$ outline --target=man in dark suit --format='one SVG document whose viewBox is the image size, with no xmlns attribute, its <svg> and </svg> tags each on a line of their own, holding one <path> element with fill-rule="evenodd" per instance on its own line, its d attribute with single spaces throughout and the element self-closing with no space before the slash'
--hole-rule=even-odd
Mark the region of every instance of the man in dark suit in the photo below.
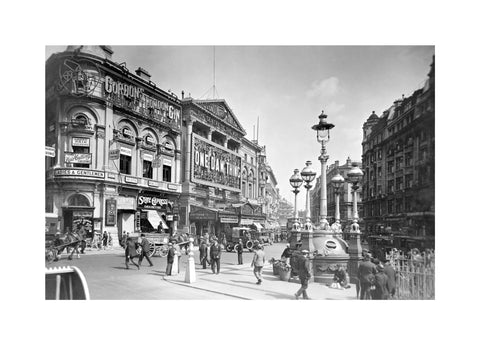
<svg viewBox="0 0 480 345">
<path fill-rule="evenodd" d="M 360 300 L 367 299 L 371 299 L 370 292 L 370 287 L 374 282 L 375 275 L 376 273 L 376 269 L 375 265 L 371 261 L 371 253 L 365 253 L 363 261 L 359 264 L 357 277 L 360 284 Z"/>
<path fill-rule="evenodd" d="M 204 270 L 205 268 L 206 270 L 207 258 L 207 249 L 208 249 L 205 241 L 202 238 L 199 248 L 200 262 Z"/>
<path fill-rule="evenodd" d="M 389 298 L 393 298 L 395 294 L 396 286 L 396 273 L 390 261 L 386 261 L 384 267 L 384 271 L 388 278 L 387 283 L 387 289 L 389 293 Z"/>
<path fill-rule="evenodd" d="M 212 246 L 210 248 L 210 255 L 212 272 L 218 274 L 219 274 L 220 266 L 221 248 L 216 238 L 214 238 Z"/>
<path fill-rule="evenodd" d="M 306 291 L 308 287 L 308 282 L 311 277 L 309 261 L 307 258 L 309 252 L 306 250 L 302 250 L 302 256 L 299 257 L 298 260 L 297 264 L 298 274 L 301 284 L 301 288 L 295 293 L 295 298 L 298 299 L 300 295 L 303 295 L 303 299 L 310 299 L 308 296 Z"/>
<path fill-rule="evenodd" d="M 242 265 L 243 263 L 243 244 L 241 239 L 239 239 L 238 242 L 237 246 L 236 244 L 237 249 L 238 261 L 238 265 Z"/>
<path fill-rule="evenodd" d="M 142 248 L 142 250 L 138 261 L 138 265 L 141 266 L 141 265 L 143 258 L 146 258 L 149 263 L 150 267 L 154 266 L 153 265 L 150 259 L 147 255 L 150 249 L 150 242 L 146 239 L 145 234 L 142 233 L 140 237 L 140 245 Z"/>
<path fill-rule="evenodd" d="M 166 271 L 166 275 L 169 276 L 172 274 L 172 268 L 174 260 L 175 252 L 175 248 L 174 250 L 173 245 L 170 241 L 168 244 L 167 263 Z"/>
<path fill-rule="evenodd" d="M 373 291 L 371 292 L 372 296 L 372 299 L 377 300 L 379 300 L 388 299 L 388 295 L 389 295 L 387 287 L 388 276 L 384 273 L 384 267 L 382 264 L 378 264 L 376 268 L 377 272 L 375 275 L 375 281 L 374 285 L 375 287 Z"/>
</svg>

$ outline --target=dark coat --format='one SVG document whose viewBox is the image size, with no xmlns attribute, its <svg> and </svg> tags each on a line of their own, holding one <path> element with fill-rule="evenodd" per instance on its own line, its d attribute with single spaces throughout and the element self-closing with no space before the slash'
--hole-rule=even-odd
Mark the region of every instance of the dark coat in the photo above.
<svg viewBox="0 0 480 345">
<path fill-rule="evenodd" d="M 207 256 L 207 246 L 205 242 L 202 242 L 199 247 L 199 252 L 200 258 L 203 258 Z"/>
<path fill-rule="evenodd" d="M 361 261 L 358 268 L 358 279 L 359 279 L 361 283 L 369 283 L 373 282 L 375 276 L 376 270 L 376 265 L 371 262 L 370 260 L 365 260 L 367 261 Z"/>
<path fill-rule="evenodd" d="M 172 246 L 171 248 L 169 248 L 167 255 L 167 263 L 172 263 L 174 262 L 175 250 Z"/>
<path fill-rule="evenodd" d="M 134 257 L 138 256 L 138 254 L 136 250 L 138 244 L 137 244 L 133 238 L 128 238 L 126 242 L 126 245 L 125 252 L 127 256 Z"/>
<path fill-rule="evenodd" d="M 387 288 L 390 293 L 394 293 L 393 292 L 395 289 L 395 284 L 396 286 L 395 279 L 396 273 L 394 268 L 390 265 L 385 265 L 384 270 L 384 272 L 387 276 L 388 277 L 387 282 Z"/>
<path fill-rule="evenodd" d="M 150 242 L 144 237 L 143 237 L 140 245 L 141 245 L 143 252 L 148 253 L 148 252 L 150 248 Z"/>
<path fill-rule="evenodd" d="M 298 275 L 300 279 L 309 279 L 311 276 L 310 269 L 309 260 L 302 255 L 298 257 L 297 262 Z"/>
<path fill-rule="evenodd" d="M 285 248 L 285 249 L 281 255 L 282 259 L 283 257 L 287 258 L 290 258 L 292 255 L 292 251 L 290 247 L 289 247 Z"/>
<path fill-rule="evenodd" d="M 220 244 L 215 245 L 213 244 L 210 248 L 210 258 L 213 259 L 220 259 L 221 257 L 221 249 Z"/>
<path fill-rule="evenodd" d="M 379 300 L 387 299 L 388 297 L 387 283 L 388 277 L 382 270 L 375 275 L 375 288 L 372 292 L 371 290 L 372 299 Z"/>
<path fill-rule="evenodd" d="M 237 252 L 238 254 L 242 254 L 243 252 L 243 245 L 240 241 L 237 246 Z"/>
</svg>

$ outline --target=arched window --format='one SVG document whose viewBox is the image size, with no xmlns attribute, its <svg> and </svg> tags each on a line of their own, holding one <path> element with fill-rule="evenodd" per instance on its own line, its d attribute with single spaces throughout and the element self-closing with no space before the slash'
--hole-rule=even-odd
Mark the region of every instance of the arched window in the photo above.
<svg viewBox="0 0 480 345">
<path fill-rule="evenodd" d="M 72 195 L 68 200 L 68 206 L 86 207 L 90 207 L 90 203 L 88 199 L 84 196 L 80 194 L 74 194 L 76 195 Z"/>
</svg>

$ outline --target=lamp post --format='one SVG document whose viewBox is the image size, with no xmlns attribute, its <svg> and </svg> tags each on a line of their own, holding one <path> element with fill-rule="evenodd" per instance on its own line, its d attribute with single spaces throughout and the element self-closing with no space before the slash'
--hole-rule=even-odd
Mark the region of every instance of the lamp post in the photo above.
<svg viewBox="0 0 480 345">
<path fill-rule="evenodd" d="M 359 218 L 358 214 L 357 203 L 357 191 L 359 188 L 359 183 L 363 177 L 363 172 L 358 166 L 358 164 L 354 162 L 351 169 L 347 174 L 349 182 L 352 184 L 353 196 L 353 219 L 351 227 L 351 232 L 358 232 L 360 231 L 358 223 L 358 218 Z"/>
<path fill-rule="evenodd" d="M 320 160 L 321 164 L 321 175 L 320 206 L 320 213 L 319 230 L 328 230 L 329 227 L 328 222 L 326 219 L 327 215 L 327 203 L 326 180 L 326 163 L 329 157 L 326 153 L 326 143 L 330 140 L 329 130 L 333 128 L 335 125 L 326 122 L 327 115 L 322 111 L 321 115 L 319 115 L 319 123 L 311 127 L 317 132 L 317 140 L 321 145 L 321 154 L 318 159 Z"/>
<path fill-rule="evenodd" d="M 331 182 L 333 186 L 334 190 L 335 198 L 335 224 L 334 231 L 337 232 L 341 232 L 340 215 L 340 191 L 345 181 L 343 177 L 337 172 L 337 174 L 332 178 Z"/>
<path fill-rule="evenodd" d="M 293 188 L 293 192 L 295 196 L 294 201 L 294 217 L 293 230 L 298 231 L 298 230 L 300 226 L 298 220 L 297 198 L 297 196 L 298 192 L 299 194 L 299 189 L 303 183 L 302 177 L 300 176 L 299 171 L 298 169 L 294 169 L 294 173 L 289 180 L 290 183 Z"/>
<path fill-rule="evenodd" d="M 301 173 L 301 178 L 305 181 L 306 195 L 306 209 L 305 222 L 304 227 L 305 231 L 312 232 L 313 228 L 311 221 L 310 204 L 310 197 L 309 192 L 312 187 L 311 182 L 315 179 L 316 173 L 311 166 L 313 162 L 307 161 L 305 166 Z"/>
</svg>

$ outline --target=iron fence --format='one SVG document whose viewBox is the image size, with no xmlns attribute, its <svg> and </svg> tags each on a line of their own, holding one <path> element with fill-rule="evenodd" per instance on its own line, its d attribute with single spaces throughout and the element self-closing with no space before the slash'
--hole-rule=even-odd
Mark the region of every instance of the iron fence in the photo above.
<svg viewBox="0 0 480 345">
<path fill-rule="evenodd" d="M 395 298 L 405 300 L 426 300 L 435 299 L 435 261 L 434 257 L 423 256 L 419 256 L 411 258 L 395 257 L 388 258 L 396 272 L 396 287 Z"/>
</svg>

